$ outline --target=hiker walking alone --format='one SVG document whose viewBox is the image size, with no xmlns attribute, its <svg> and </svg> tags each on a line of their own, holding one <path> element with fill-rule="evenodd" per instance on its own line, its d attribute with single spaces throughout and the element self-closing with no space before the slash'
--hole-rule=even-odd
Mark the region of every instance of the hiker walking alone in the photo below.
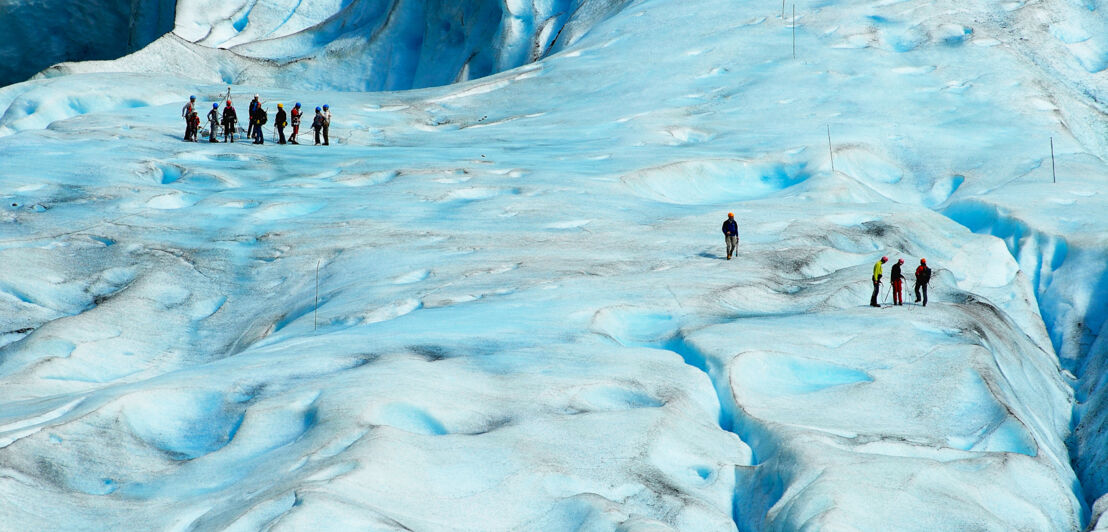
<svg viewBox="0 0 1108 532">
<path fill-rule="evenodd" d="M 317 106 L 315 110 L 315 115 L 311 126 L 315 133 L 315 145 L 321 145 L 320 139 L 321 131 L 323 127 L 324 118 L 323 117 L 321 108 Z"/>
<path fill-rule="evenodd" d="M 322 127 L 323 143 L 324 147 L 329 145 L 329 128 L 331 121 L 331 113 L 329 110 L 329 105 L 325 104 L 322 108 L 323 123 Z"/>
<path fill-rule="evenodd" d="M 883 274 L 883 264 L 888 261 L 888 257 L 884 256 L 874 264 L 872 279 L 873 285 L 873 292 L 871 297 L 870 306 L 874 307 L 878 307 L 880 306 L 877 301 L 881 279 Z"/>
<path fill-rule="evenodd" d="M 290 113 L 292 129 L 292 133 L 288 140 L 289 143 L 294 144 L 299 144 L 296 140 L 301 120 L 302 111 L 301 110 L 301 105 L 298 101 Z"/>
<path fill-rule="evenodd" d="M 275 119 L 275 125 L 277 129 L 279 138 L 278 143 L 281 144 L 286 144 L 284 132 L 284 128 L 287 124 L 287 116 L 282 104 L 278 102 L 277 106 L 278 110 Z"/>
<path fill-rule="evenodd" d="M 922 305 L 926 306 L 928 298 L 927 293 L 927 286 L 931 277 L 931 270 L 927 265 L 926 258 L 921 258 L 920 264 L 915 271 L 915 284 L 914 286 L 915 300 L 918 304 L 921 300 L 921 289 L 922 291 Z"/>
<path fill-rule="evenodd" d="M 213 106 L 207 116 L 209 124 L 209 142 L 214 143 L 218 142 L 216 137 L 219 123 L 218 103 L 213 103 Z"/>
<path fill-rule="evenodd" d="M 902 290 L 904 277 L 901 270 L 904 261 L 901 257 L 892 269 L 891 276 L 891 280 L 893 292 L 893 297 L 894 305 L 903 305 L 903 297 Z"/>
<path fill-rule="evenodd" d="M 186 131 L 184 139 L 186 141 L 190 140 L 191 119 L 190 115 L 194 112 L 195 102 L 196 98 L 195 95 L 191 95 L 188 102 L 184 105 L 181 113 L 186 122 Z"/>
<path fill-rule="evenodd" d="M 227 100 L 222 116 L 222 120 L 224 136 L 224 142 L 228 142 L 228 137 L 230 142 L 234 142 L 235 127 L 237 122 L 237 113 L 232 104 L 231 100 Z"/>
<path fill-rule="evenodd" d="M 739 240 L 737 223 L 732 212 L 728 212 L 728 218 L 723 222 L 722 231 L 725 237 L 726 253 L 726 259 L 731 261 L 732 255 L 736 253 Z"/>
</svg>

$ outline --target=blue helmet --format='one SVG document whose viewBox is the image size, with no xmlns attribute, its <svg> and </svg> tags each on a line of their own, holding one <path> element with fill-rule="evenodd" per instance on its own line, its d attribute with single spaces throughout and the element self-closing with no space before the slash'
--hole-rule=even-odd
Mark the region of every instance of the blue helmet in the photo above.
<svg viewBox="0 0 1108 532">
<path fill-rule="evenodd" d="M 213 108 L 218 108 L 219 104 L 217 103 L 213 103 Z"/>
<path fill-rule="evenodd" d="M 314 109 L 318 112 L 322 110 L 321 108 L 317 106 L 317 107 Z"/>
<path fill-rule="evenodd" d="M 296 108 L 300 108 L 301 107 L 301 103 L 299 102 L 298 101 L 295 105 Z"/>
<path fill-rule="evenodd" d="M 329 105 L 325 104 L 323 105 L 323 109 L 329 109 Z"/>
<path fill-rule="evenodd" d="M 194 95 L 190 95 L 190 100 L 195 100 L 196 98 L 196 96 Z"/>
</svg>

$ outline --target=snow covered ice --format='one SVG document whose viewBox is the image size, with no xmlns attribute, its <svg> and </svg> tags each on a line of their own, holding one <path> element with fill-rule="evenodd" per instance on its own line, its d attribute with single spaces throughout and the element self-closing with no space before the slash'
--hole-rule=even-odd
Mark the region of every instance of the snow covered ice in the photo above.
<svg viewBox="0 0 1108 532">
<path fill-rule="evenodd" d="M 172 34 L 117 60 L 62 63 L 0 91 L 0 516 L 12 530 L 1108 530 L 1108 246 L 1107 5 L 1096 0 L 1020 2 L 801 2 L 793 15 L 772 2 L 646 0 L 317 2 L 181 0 Z M 194 93 L 200 109 L 223 100 L 228 83 L 241 119 L 254 92 L 268 105 L 331 105 L 331 147 L 279 146 L 267 124 L 267 145 L 184 143 L 180 106 Z M 870 271 L 883 254 L 913 270 L 922 256 L 934 269 L 928 306 L 869 308 Z M 734 211 L 742 237 L 737 258 L 726 261 L 719 225 Z"/>
</svg>

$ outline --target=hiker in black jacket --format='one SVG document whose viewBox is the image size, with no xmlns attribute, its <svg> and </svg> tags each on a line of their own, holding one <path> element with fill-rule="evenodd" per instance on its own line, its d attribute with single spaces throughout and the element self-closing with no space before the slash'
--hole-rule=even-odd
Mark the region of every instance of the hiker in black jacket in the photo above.
<svg viewBox="0 0 1108 532">
<path fill-rule="evenodd" d="M 252 114 L 251 122 L 254 126 L 254 140 L 253 144 L 264 144 L 263 126 L 267 123 L 268 120 L 266 111 L 260 105 L 257 106 Z"/>
<path fill-rule="evenodd" d="M 893 305 L 903 305 L 903 280 L 905 279 L 901 268 L 905 261 L 901 258 L 897 262 L 892 268 L 891 278 L 893 301 Z"/>
<path fill-rule="evenodd" d="M 224 142 L 234 142 L 235 127 L 237 122 L 237 113 L 232 104 L 231 100 L 227 100 L 226 104 L 223 111 L 221 120 L 223 127 Z"/>
<path fill-rule="evenodd" d="M 278 102 L 277 106 L 278 110 L 275 117 L 275 125 L 277 129 L 279 137 L 278 144 L 286 144 L 284 132 L 284 128 L 287 124 L 287 116 L 282 104 Z"/>
<path fill-rule="evenodd" d="M 253 99 L 250 103 L 248 109 L 248 118 L 247 137 L 251 139 L 256 139 L 256 135 L 254 133 L 254 121 L 257 109 L 260 108 L 260 99 L 258 94 L 255 94 Z"/>
</svg>

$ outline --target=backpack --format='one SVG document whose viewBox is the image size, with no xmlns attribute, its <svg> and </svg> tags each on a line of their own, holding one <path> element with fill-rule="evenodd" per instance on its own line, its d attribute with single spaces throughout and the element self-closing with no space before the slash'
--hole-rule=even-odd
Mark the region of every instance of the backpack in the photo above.
<svg viewBox="0 0 1108 532">
<path fill-rule="evenodd" d="M 257 110 L 257 121 L 258 125 L 265 125 L 267 122 L 267 114 L 265 110 L 259 107 Z"/>
<path fill-rule="evenodd" d="M 920 265 L 916 270 L 916 278 L 917 282 L 921 284 L 925 284 L 929 282 L 931 274 L 930 268 L 925 265 Z"/>
</svg>

